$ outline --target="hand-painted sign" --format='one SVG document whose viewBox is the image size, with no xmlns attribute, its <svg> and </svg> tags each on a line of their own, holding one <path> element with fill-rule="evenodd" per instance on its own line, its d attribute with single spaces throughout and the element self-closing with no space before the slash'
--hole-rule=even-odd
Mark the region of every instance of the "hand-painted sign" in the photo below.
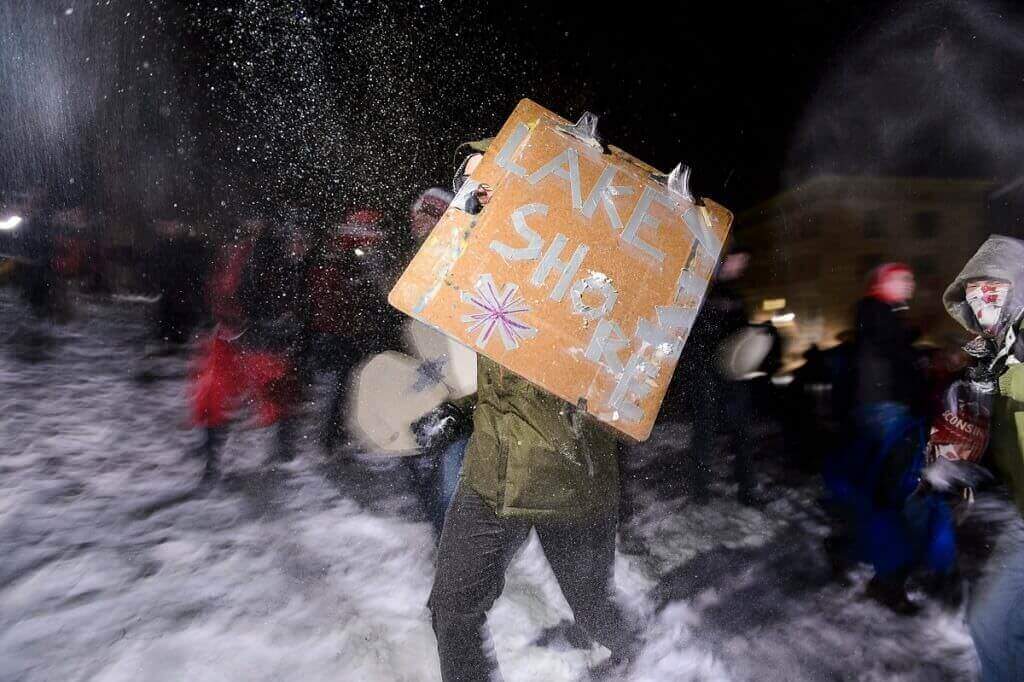
<svg viewBox="0 0 1024 682">
<path fill-rule="evenodd" d="M 388 296 L 394 307 L 462 342 L 537 385 L 586 410 L 604 422 L 639 441 L 648 436 L 730 226 L 732 213 L 709 200 L 695 201 L 686 187 L 686 174 L 678 169 L 667 177 L 614 147 L 606 151 L 593 136 L 593 118 L 587 115 L 575 126 L 525 98 L 506 122 L 482 160 Z M 481 184 L 491 185 L 494 195 L 476 216 L 465 212 L 466 195 Z"/>
</svg>

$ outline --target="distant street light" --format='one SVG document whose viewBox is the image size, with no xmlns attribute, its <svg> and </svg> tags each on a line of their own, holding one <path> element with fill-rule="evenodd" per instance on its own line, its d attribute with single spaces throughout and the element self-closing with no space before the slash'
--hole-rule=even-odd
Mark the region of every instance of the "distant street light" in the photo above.
<svg viewBox="0 0 1024 682">
<path fill-rule="evenodd" d="M 19 226 L 23 221 L 22 217 L 14 215 L 0 221 L 0 230 L 8 231 L 13 230 Z"/>
</svg>

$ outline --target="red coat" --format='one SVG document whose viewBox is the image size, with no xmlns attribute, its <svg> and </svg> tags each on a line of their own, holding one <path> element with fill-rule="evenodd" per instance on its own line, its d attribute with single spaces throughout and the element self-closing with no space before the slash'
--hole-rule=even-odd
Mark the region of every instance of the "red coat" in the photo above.
<svg viewBox="0 0 1024 682">
<path fill-rule="evenodd" d="M 218 329 L 208 341 L 203 355 L 199 361 L 192 388 L 192 418 L 194 425 L 204 427 L 218 427 L 229 422 L 234 412 L 245 403 L 254 404 L 259 426 L 269 426 L 287 415 L 297 399 L 298 388 L 290 361 L 279 354 L 244 349 L 235 341 L 222 335 L 222 331 Z"/>
</svg>

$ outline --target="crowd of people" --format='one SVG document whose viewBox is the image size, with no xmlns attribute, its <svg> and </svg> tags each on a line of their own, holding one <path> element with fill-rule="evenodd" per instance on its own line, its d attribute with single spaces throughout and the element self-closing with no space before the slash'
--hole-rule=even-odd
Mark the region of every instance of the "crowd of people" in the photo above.
<svg viewBox="0 0 1024 682">
<path fill-rule="evenodd" d="M 275 427 L 272 462 L 288 461 L 294 456 L 295 416 L 303 397 L 312 394 L 316 374 L 328 375 L 330 387 L 321 410 L 320 446 L 327 455 L 352 442 L 342 417 L 353 370 L 364 358 L 400 344 L 400 316 L 386 305 L 387 290 L 412 240 L 396 244 L 380 212 L 366 208 L 348 211 L 340 225 L 310 241 L 300 229 L 282 229 L 261 218 L 243 221 L 238 236 L 211 257 L 206 287 L 193 287 L 191 277 L 170 276 L 161 291 L 161 300 L 183 301 L 205 289 L 210 330 L 199 333 L 192 401 L 193 422 L 206 433 L 198 452 L 207 463 L 207 478 L 217 476 L 217 455 L 234 414 L 242 404 L 250 404 L 260 425 Z M 160 342 L 171 344 L 196 334 L 195 300 L 182 305 L 159 305 L 155 319 Z M 171 237 L 165 250 L 180 252 L 185 237 Z"/>
<path fill-rule="evenodd" d="M 962 597 L 957 567 L 957 527 L 978 489 L 1002 479 L 1024 511 L 1023 340 L 1017 335 L 1024 310 L 1024 242 L 993 235 L 944 293 L 947 311 L 973 338 L 961 351 L 932 362 L 914 346 L 920 335 L 905 318 L 915 287 L 913 271 L 902 263 L 886 263 L 873 271 L 853 315 L 853 329 L 834 349 L 810 349 L 785 390 L 764 381 L 782 367 L 779 334 L 773 327 L 751 325 L 740 291 L 744 271 L 754 255 L 736 243 L 724 254 L 665 401 L 665 418 L 689 422 L 694 440 L 660 474 L 663 491 L 701 506 L 711 498 L 712 465 L 723 441 L 732 460 L 737 498 L 743 505 L 762 506 L 771 495 L 758 481 L 756 417 L 770 411 L 766 390 L 784 427 L 784 448 L 793 466 L 821 474 L 833 531 L 824 549 L 839 580 L 853 564 L 868 563 L 875 571 L 866 594 L 900 615 L 913 615 L 918 608 L 905 587 L 911 575 L 925 574 L 937 595 L 957 604 Z M 320 446 L 331 457 L 350 440 L 343 416 L 354 369 L 367 356 L 401 346 L 401 317 L 386 304 L 387 291 L 454 194 L 435 187 L 420 196 L 401 230 L 372 208 L 352 209 L 333 229 L 312 231 L 255 217 L 241 222 L 231 239 L 214 248 L 175 221 L 163 225 L 145 273 L 158 297 L 153 307 L 153 331 L 161 352 L 193 354 L 192 420 L 203 435 L 195 454 L 204 460 L 204 484 L 215 484 L 226 435 L 241 406 L 249 405 L 260 425 L 274 428 L 270 467 L 295 457 L 300 407 L 318 375 L 329 375 L 329 390 L 320 407 Z M 413 426 L 424 455 L 434 463 L 428 504 L 439 535 L 436 575 L 429 601 L 445 681 L 486 679 L 497 667 L 487 649 L 486 616 L 504 585 L 504 570 L 533 528 L 584 636 L 609 648 L 613 655 L 593 674 L 620 680 L 636 652 L 637 632 L 610 594 L 621 489 L 617 441 L 571 405 L 480 356 L 476 395 L 433 411 Z M 970 622 L 986 680 L 1024 679 L 1019 647 L 1024 620 L 1012 606 L 1024 589 L 1024 554 L 1017 551 L 972 602 Z M 55 316 L 66 308 L 53 243 L 36 244 L 15 278 L 35 316 Z M 735 368 L 722 361 L 723 349 L 753 329 L 772 342 L 750 367 Z M 479 163 L 489 141 L 462 146 L 455 179 L 456 192 Z M 485 211 L 493 190 L 483 184 L 476 191 L 471 211 Z"/>
</svg>

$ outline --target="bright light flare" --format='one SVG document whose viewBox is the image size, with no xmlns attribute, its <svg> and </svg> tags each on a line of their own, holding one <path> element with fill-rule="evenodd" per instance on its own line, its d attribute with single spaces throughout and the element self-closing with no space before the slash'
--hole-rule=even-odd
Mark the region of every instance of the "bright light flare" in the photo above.
<svg viewBox="0 0 1024 682">
<path fill-rule="evenodd" d="M 789 312 L 791 313 L 779 314 L 772 316 L 771 321 L 773 325 L 780 326 L 788 325 L 794 323 L 796 317 L 795 313 Z"/>
<path fill-rule="evenodd" d="M 19 216 L 15 215 L 0 220 L 0 230 L 10 231 L 16 229 L 24 220 Z"/>
</svg>

